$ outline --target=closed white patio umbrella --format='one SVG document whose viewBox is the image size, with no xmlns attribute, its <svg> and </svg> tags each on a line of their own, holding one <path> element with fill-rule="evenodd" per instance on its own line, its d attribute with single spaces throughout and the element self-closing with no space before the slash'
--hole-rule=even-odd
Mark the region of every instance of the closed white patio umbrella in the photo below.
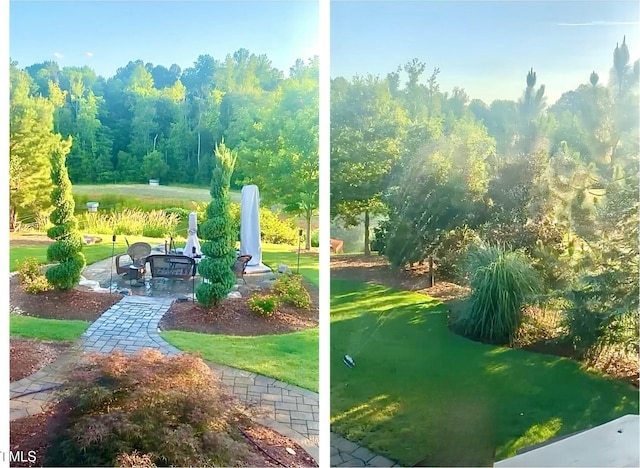
<svg viewBox="0 0 640 468">
<path fill-rule="evenodd" d="M 189 214 L 189 225 L 187 242 L 186 243 L 183 254 L 192 258 L 201 256 L 202 254 L 200 245 L 199 241 L 197 237 L 197 213 L 193 212 Z M 194 252 L 194 246 L 195 248 L 195 255 Z"/>
</svg>

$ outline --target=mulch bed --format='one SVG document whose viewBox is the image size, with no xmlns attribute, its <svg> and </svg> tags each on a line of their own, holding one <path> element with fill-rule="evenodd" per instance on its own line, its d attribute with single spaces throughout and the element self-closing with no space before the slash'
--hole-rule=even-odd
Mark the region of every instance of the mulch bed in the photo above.
<svg viewBox="0 0 640 468">
<path fill-rule="evenodd" d="M 42 413 L 10 422 L 10 450 L 15 456 L 21 452 L 23 461 L 12 462 L 11 466 L 19 467 L 42 466 L 46 452 L 50 445 L 51 437 L 58 433 L 58 428 L 65 415 L 60 411 L 61 405 L 57 405 Z M 258 424 L 254 424 L 249 427 L 244 427 L 243 431 L 261 448 L 256 447 L 253 442 L 248 442 L 257 460 L 256 466 L 262 466 L 317 467 L 318 465 L 299 445 L 271 429 Z M 287 448 L 292 449 L 295 454 L 288 453 Z M 35 462 L 29 462 L 29 458 L 35 458 Z M 275 458 L 278 462 L 271 458 Z"/>
<path fill-rule="evenodd" d="M 428 275 L 429 268 L 427 264 L 420 265 L 416 264 L 403 270 L 397 270 L 390 267 L 386 258 L 378 255 L 373 254 L 368 257 L 363 255 L 331 256 L 331 278 L 374 283 L 402 290 L 422 293 L 445 302 L 463 297 L 469 294 L 469 289 L 452 283 L 436 279 L 436 284 L 432 287 L 428 287 Z"/>
<path fill-rule="evenodd" d="M 64 319 L 94 321 L 105 311 L 123 298 L 120 294 L 100 293 L 86 290 L 75 289 L 64 291 L 51 290 L 35 294 L 27 293 L 22 288 L 17 274 L 10 279 L 10 303 L 13 308 L 17 307 L 25 315 L 42 318 L 55 319 Z"/>
<path fill-rule="evenodd" d="M 175 302 L 161 320 L 160 325 L 161 330 L 178 330 L 214 334 L 222 334 L 238 336 L 250 336 L 289 333 L 318 326 L 318 293 L 317 288 L 307 285 L 312 301 L 310 310 L 300 309 L 287 305 L 281 305 L 276 313 L 269 317 L 260 316 L 252 312 L 247 305 L 247 298 L 228 299 L 217 306 L 210 308 L 204 307 L 196 302 Z"/>
<path fill-rule="evenodd" d="M 55 361 L 60 354 L 69 348 L 69 345 L 64 343 L 46 342 L 37 340 L 18 338 L 10 338 L 10 382 L 17 381 L 34 373 Z"/>
<path fill-rule="evenodd" d="M 11 463 L 10 466 L 23 467 L 38 466 L 42 466 L 45 453 L 49 446 L 50 436 L 55 433 L 55 422 L 57 418 L 57 409 L 53 408 L 44 412 L 28 417 L 15 420 L 10 422 L 10 450 L 14 457 L 19 457 L 22 459 Z"/>
<path fill-rule="evenodd" d="M 254 423 L 251 427 L 242 429 L 262 450 L 256 449 L 255 451 L 262 459 L 265 464 L 260 466 L 282 466 L 274 460 L 264 455 L 263 450 L 282 464 L 288 467 L 317 467 L 318 465 L 313 458 L 306 453 L 300 446 L 288 438 L 267 427 Z M 293 449 L 294 454 L 288 453 L 287 448 Z"/>
</svg>

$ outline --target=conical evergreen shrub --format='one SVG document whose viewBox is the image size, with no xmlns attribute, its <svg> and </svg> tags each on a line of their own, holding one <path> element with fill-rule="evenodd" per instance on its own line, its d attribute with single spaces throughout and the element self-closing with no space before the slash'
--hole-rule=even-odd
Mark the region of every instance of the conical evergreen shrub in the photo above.
<svg viewBox="0 0 640 468">
<path fill-rule="evenodd" d="M 59 262 L 46 271 L 45 275 L 50 284 L 61 291 L 71 289 L 79 283 L 82 269 L 85 265 L 85 258 L 82 252 L 82 239 L 77 229 L 78 224 L 74 214 L 75 204 L 72 195 L 72 187 L 65 164 L 67 155 L 70 149 L 71 141 L 63 141 L 51 156 L 51 178 L 54 186 L 51 196 L 52 203 L 55 208 L 49 219 L 55 225 L 47 231 L 47 236 L 57 242 L 50 245 L 47 251 L 47 258 L 49 262 Z"/>
<path fill-rule="evenodd" d="M 203 258 L 198 265 L 198 271 L 205 281 L 196 289 L 196 296 L 198 301 L 205 306 L 216 305 L 229 294 L 236 281 L 232 267 L 236 260 L 235 241 L 237 237 L 230 214 L 230 198 L 229 193 L 231 176 L 235 166 L 236 156 L 223 142 L 215 147 L 214 164 L 210 194 L 212 199 L 207 208 L 207 220 L 201 225 L 200 235 L 205 241 L 202 247 Z"/>
</svg>

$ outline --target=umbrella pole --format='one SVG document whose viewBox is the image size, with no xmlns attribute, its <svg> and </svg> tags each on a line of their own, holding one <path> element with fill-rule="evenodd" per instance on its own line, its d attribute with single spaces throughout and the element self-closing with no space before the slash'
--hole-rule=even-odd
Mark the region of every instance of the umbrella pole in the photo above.
<svg viewBox="0 0 640 468">
<path fill-rule="evenodd" d="M 112 250 L 111 269 L 110 282 L 109 286 L 109 290 L 110 294 L 112 292 L 113 282 L 113 265 L 115 261 L 115 245 L 116 237 L 115 233 L 112 237 Z"/>
</svg>

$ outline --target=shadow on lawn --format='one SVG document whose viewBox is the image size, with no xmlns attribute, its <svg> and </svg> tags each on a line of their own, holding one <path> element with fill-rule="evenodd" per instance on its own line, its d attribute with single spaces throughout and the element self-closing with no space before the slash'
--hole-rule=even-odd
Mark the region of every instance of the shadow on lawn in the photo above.
<svg viewBox="0 0 640 468">
<path fill-rule="evenodd" d="M 579 364 L 567 359 L 488 345 L 468 340 L 450 332 L 447 327 L 447 308 L 425 296 L 391 290 L 384 287 L 340 281 L 332 281 L 331 365 L 331 409 L 333 430 L 405 465 L 456 466 L 492 466 L 494 460 L 514 455 L 517 449 L 558 436 L 589 428 L 626 414 L 638 412 L 637 394 L 627 384 L 607 380 L 582 370 Z M 341 361 L 344 354 L 351 354 L 357 363 L 354 369 L 347 368 Z"/>
</svg>

